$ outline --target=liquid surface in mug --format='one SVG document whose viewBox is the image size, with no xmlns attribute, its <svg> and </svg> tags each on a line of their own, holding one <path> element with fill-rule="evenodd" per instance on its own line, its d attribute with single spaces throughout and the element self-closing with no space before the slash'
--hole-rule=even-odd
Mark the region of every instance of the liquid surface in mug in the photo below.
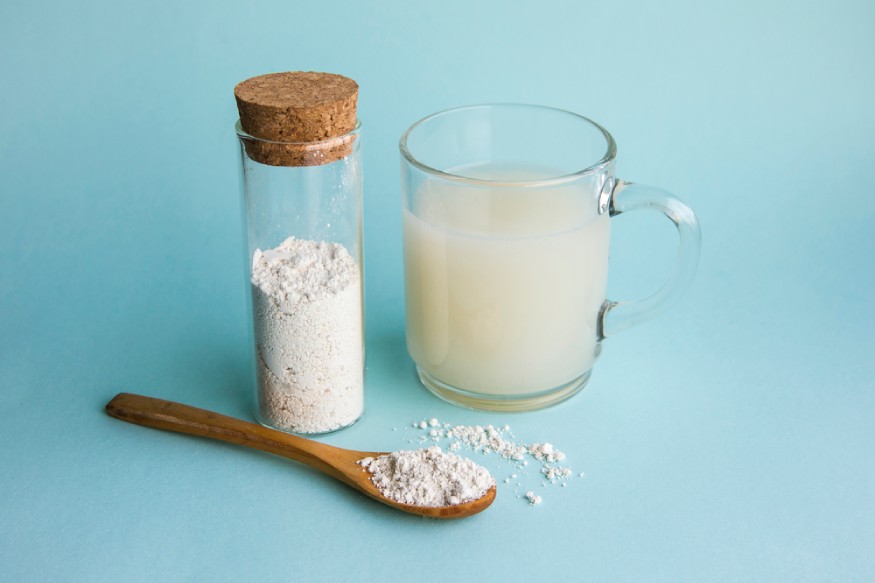
<svg viewBox="0 0 875 583">
<path fill-rule="evenodd" d="M 592 367 L 597 349 L 597 317 L 605 297 L 611 219 L 597 212 L 597 193 L 592 184 L 582 180 L 560 186 L 513 186 L 514 182 L 541 179 L 559 175 L 555 170 L 522 166 L 480 165 L 454 169 L 453 174 L 492 181 L 481 186 L 428 179 L 409 198 L 409 208 L 404 209 L 404 243 L 408 350 L 420 369 L 453 388 L 484 394 L 514 396 L 553 390 L 578 378 Z"/>
</svg>

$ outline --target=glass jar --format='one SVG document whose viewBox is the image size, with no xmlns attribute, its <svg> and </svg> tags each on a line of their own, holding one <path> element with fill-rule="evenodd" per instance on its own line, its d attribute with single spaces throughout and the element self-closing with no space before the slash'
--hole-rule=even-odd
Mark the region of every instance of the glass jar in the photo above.
<svg viewBox="0 0 875 583">
<path fill-rule="evenodd" d="M 257 378 L 256 408 L 258 421 L 268 427 L 300 434 L 328 433 L 354 424 L 363 415 L 364 351 L 362 247 L 362 188 L 360 124 L 356 121 L 351 131 L 321 140 L 282 142 L 255 137 L 244 131 L 243 110 L 236 127 L 240 148 L 248 273 L 250 283 Z"/>
</svg>

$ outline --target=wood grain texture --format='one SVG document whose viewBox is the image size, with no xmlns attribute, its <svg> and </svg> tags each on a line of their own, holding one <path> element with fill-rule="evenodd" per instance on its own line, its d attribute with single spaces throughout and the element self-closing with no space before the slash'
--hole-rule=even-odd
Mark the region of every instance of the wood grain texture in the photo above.
<svg viewBox="0 0 875 583">
<path fill-rule="evenodd" d="M 464 517 L 479 513 L 494 501 L 496 490 L 494 485 L 481 499 L 461 504 L 441 507 L 429 507 L 404 504 L 388 499 L 375 487 L 368 472 L 355 462 L 366 457 L 380 456 L 385 452 L 369 452 L 343 449 L 271 429 L 221 414 L 171 401 L 127 393 L 120 393 L 106 404 L 106 412 L 117 419 L 148 427 L 214 439 L 263 451 L 305 464 L 347 484 L 374 499 L 408 513 L 443 519 Z"/>
<path fill-rule="evenodd" d="M 351 79 L 337 74 L 315 72 L 294 71 L 268 74 L 250 78 L 238 84 L 234 90 L 242 130 L 252 138 L 242 138 L 249 157 L 258 162 L 274 166 L 315 166 L 337 161 L 350 154 L 356 135 L 352 134 L 357 122 L 358 84 Z"/>
</svg>

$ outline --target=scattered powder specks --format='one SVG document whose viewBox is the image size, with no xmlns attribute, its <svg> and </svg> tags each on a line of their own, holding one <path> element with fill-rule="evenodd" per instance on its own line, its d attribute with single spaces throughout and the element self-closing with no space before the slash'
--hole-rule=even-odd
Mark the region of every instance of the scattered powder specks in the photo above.
<svg viewBox="0 0 875 583">
<path fill-rule="evenodd" d="M 526 446 L 517 444 L 511 439 L 506 439 L 501 430 L 490 425 L 484 426 L 453 426 L 450 431 L 452 437 L 473 450 L 488 453 L 494 452 L 506 459 L 517 461 L 523 461 L 526 453 Z"/>
<path fill-rule="evenodd" d="M 459 504 L 481 498 L 495 483 L 488 470 L 468 459 L 444 452 L 436 446 L 425 449 L 393 452 L 376 458 L 368 457 L 357 462 L 372 475 L 371 480 L 385 496 L 398 502 L 419 506 L 434 507 Z"/>
<path fill-rule="evenodd" d="M 542 474 L 552 483 L 562 479 L 570 477 L 572 474 L 572 470 L 567 467 L 553 467 L 543 466 L 541 469 Z"/>
<path fill-rule="evenodd" d="M 565 458 L 565 454 L 557 450 L 555 450 L 553 445 L 549 443 L 534 443 L 529 446 L 529 453 L 537 459 L 536 460 L 550 462 L 561 461 Z"/>
<path fill-rule="evenodd" d="M 417 438 L 408 441 L 417 443 L 431 442 L 437 444 L 444 440 L 448 452 L 457 452 L 463 449 L 489 456 L 496 455 L 521 473 L 510 473 L 502 482 L 506 484 L 515 483 L 516 488 L 522 488 L 522 481 L 517 480 L 521 476 L 531 479 L 528 468 L 530 459 L 537 462 L 537 478 L 543 488 L 552 485 L 567 486 L 568 480 L 574 478 L 574 473 L 570 467 L 557 465 L 567 457 L 550 442 L 536 442 L 528 444 L 518 442 L 508 425 L 495 426 L 491 425 L 453 425 L 449 423 L 442 423 L 434 417 L 426 420 L 413 422 L 412 427 L 423 431 Z M 542 503 L 542 498 L 529 491 L 517 490 L 517 496 L 526 499 L 531 506 Z M 583 477 L 583 472 L 579 472 L 579 477 Z"/>
</svg>

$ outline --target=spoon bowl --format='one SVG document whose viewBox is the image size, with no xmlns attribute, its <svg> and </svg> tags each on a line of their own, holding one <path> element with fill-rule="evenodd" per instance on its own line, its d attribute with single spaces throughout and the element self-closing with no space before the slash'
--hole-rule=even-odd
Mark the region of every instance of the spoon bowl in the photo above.
<svg viewBox="0 0 875 583">
<path fill-rule="evenodd" d="M 479 499 L 454 505 L 432 507 L 406 504 L 395 501 L 382 494 L 372 482 L 370 473 L 356 462 L 367 457 L 379 457 L 386 452 L 369 452 L 344 449 L 285 433 L 238 419 L 175 402 L 127 393 L 120 393 L 106 404 L 106 412 L 117 419 L 144 426 L 219 440 L 267 452 L 305 464 L 330 476 L 382 503 L 408 513 L 440 519 L 460 518 L 476 514 L 484 510 L 494 501 L 496 490 L 495 484 Z"/>
</svg>

